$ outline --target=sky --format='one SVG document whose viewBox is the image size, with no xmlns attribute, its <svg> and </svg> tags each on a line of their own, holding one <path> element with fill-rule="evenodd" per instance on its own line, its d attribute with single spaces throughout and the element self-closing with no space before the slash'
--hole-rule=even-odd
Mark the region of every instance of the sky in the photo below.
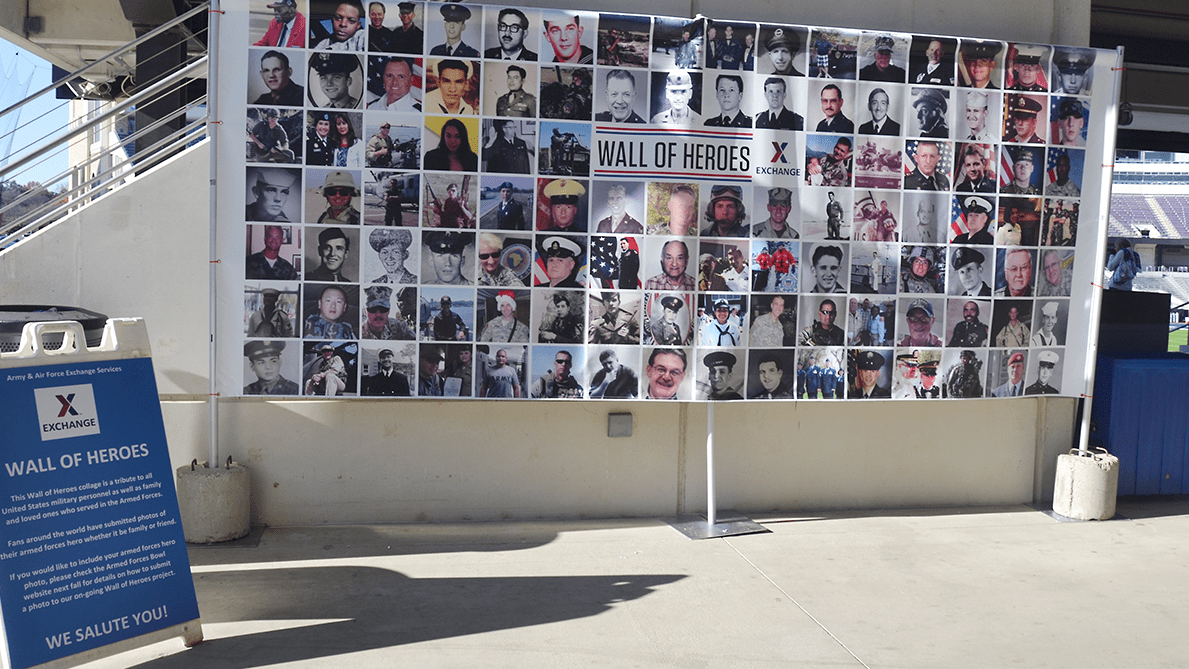
<svg viewBox="0 0 1189 669">
<path fill-rule="evenodd" d="M 19 121 L 20 129 L 16 131 L 10 150 L 13 154 L 20 153 L 21 148 L 46 136 L 55 134 L 68 123 L 68 105 L 66 100 L 57 100 L 52 91 L 21 108 Z M 52 68 L 49 62 L 0 38 L 0 85 L 4 84 L 2 76 L 15 66 L 17 75 L 13 77 L 12 82 L 23 82 L 32 72 L 32 79 L 27 92 L 35 92 L 52 83 Z M 28 167 L 19 174 L 4 174 L 2 178 L 7 179 L 11 178 L 22 184 L 34 181 L 45 183 L 68 168 L 66 152 L 62 151 L 49 159 L 34 166 Z M 0 142 L 0 150 L 4 150 L 6 142 Z M 0 103 L 0 108 L 9 106 Z"/>
</svg>

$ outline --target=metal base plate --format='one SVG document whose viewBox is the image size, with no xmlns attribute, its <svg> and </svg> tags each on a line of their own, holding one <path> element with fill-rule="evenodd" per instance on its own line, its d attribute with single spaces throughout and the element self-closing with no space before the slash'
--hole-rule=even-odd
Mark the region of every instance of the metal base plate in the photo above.
<svg viewBox="0 0 1189 669">
<path fill-rule="evenodd" d="M 689 538 L 694 540 L 770 532 L 768 529 L 733 510 L 719 510 L 716 515 L 716 521 L 714 525 L 709 524 L 706 515 L 683 515 L 664 519 L 672 527 Z"/>
</svg>

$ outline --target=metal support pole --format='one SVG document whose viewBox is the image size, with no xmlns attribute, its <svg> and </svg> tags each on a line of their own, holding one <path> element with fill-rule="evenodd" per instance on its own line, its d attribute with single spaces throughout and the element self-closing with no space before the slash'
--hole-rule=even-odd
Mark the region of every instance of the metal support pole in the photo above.
<svg viewBox="0 0 1189 669">
<path fill-rule="evenodd" d="M 716 522 L 716 510 L 714 464 L 715 404 L 712 400 L 706 403 L 707 409 L 707 427 L 706 450 L 707 476 L 707 521 L 709 528 L 713 529 Z"/>
<path fill-rule="evenodd" d="M 218 433 L 218 421 L 217 346 L 216 342 L 217 322 L 217 262 L 217 176 L 218 170 L 217 149 L 218 145 L 217 132 L 219 120 L 216 116 L 218 108 L 218 41 L 221 13 L 219 0 L 212 0 L 208 16 L 208 30 L 207 115 L 210 164 L 209 169 L 210 180 L 209 281 L 209 423 L 209 467 L 217 467 L 219 462 Z"/>
<path fill-rule="evenodd" d="M 1091 417 L 1096 369 L 1102 302 L 1102 289 L 1097 288 L 1092 291 L 1090 302 L 1088 341 L 1088 349 L 1084 372 L 1085 386 L 1083 393 L 1084 401 L 1079 432 L 1078 447 L 1079 455 L 1090 456 L 1089 442 L 1091 427 Z M 1115 147 L 1115 135 L 1108 132 L 1104 144 L 1104 157 L 1111 161 L 1112 169 L 1103 169 L 1099 188 L 1101 193 L 1108 197 L 1108 209 L 1100 218 L 1100 233 L 1094 252 L 1094 274 L 1095 282 L 1103 281 L 1106 260 L 1105 255 L 1108 232 L 1109 206 L 1109 195 L 1113 178 L 1113 166 Z M 1114 74 L 1113 102 L 1111 112 L 1117 115 L 1120 98 L 1124 65 L 1123 46 L 1117 47 L 1117 59 Z"/>
</svg>

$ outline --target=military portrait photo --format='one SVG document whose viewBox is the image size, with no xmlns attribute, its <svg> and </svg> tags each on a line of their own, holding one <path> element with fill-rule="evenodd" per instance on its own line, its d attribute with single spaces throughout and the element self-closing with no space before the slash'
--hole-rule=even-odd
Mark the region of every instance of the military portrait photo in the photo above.
<svg viewBox="0 0 1189 669">
<path fill-rule="evenodd" d="M 963 39 L 960 43 L 958 60 L 959 86 L 978 89 L 996 90 L 1001 88 L 1003 77 L 1003 62 L 1005 46 L 1002 42 L 986 40 Z"/>
<path fill-rule="evenodd" d="M 1005 88 L 1009 90 L 1032 92 L 1047 92 L 1049 88 L 1049 62 L 1051 54 L 1051 47 L 1044 45 L 1017 43 L 1010 43 L 1008 49 L 1005 64 L 1006 73 Z"/>
<path fill-rule="evenodd" d="M 850 289 L 851 293 L 869 294 L 894 294 L 897 289 L 897 268 L 900 264 L 899 248 L 896 244 L 888 243 L 857 242 L 850 245 L 851 259 Z"/>
<path fill-rule="evenodd" d="M 910 246 L 906 245 L 901 247 L 898 265 L 901 292 L 913 292 L 913 294 L 938 294 L 945 291 L 945 249 L 939 246 Z"/>
<path fill-rule="evenodd" d="M 949 285 L 948 294 L 955 296 L 982 297 L 990 297 L 992 293 L 989 283 L 992 279 L 993 263 L 988 261 L 988 254 L 976 247 L 954 247 L 950 253 L 949 268 Z"/>
<path fill-rule="evenodd" d="M 706 293 L 698 296 L 698 305 L 696 317 L 696 326 L 698 331 L 697 340 L 699 346 L 714 347 L 733 347 L 746 345 L 746 324 L 750 315 L 747 310 L 748 296 L 719 293 Z"/>
<path fill-rule="evenodd" d="M 947 347 L 962 348 L 978 348 L 987 346 L 990 341 L 990 331 L 991 299 L 977 299 L 957 298 L 947 300 L 946 331 L 945 341 Z"/>
<path fill-rule="evenodd" d="M 796 361 L 795 350 L 758 349 L 749 350 L 748 361 L 746 395 L 748 399 L 792 399 L 798 374 L 794 367 Z"/>
<path fill-rule="evenodd" d="M 530 303 L 529 290 L 518 290 L 489 288 L 480 290 L 476 305 L 476 318 L 479 336 L 476 341 L 485 341 L 500 345 L 511 342 L 529 343 Z"/>
<path fill-rule="evenodd" d="M 697 354 L 700 358 L 696 371 L 694 383 L 694 399 L 699 400 L 719 401 L 744 399 L 743 395 L 747 358 L 745 349 L 717 350 L 698 349 Z"/>
<path fill-rule="evenodd" d="M 593 231 L 598 233 L 631 234 L 638 235 L 644 233 L 644 227 L 641 221 L 644 217 L 644 208 L 645 184 L 641 182 L 621 181 L 593 181 L 591 200 L 593 210 L 592 219 L 595 223 Z"/>
<path fill-rule="evenodd" d="M 311 55 L 307 79 L 310 83 L 307 89 L 310 104 L 315 107 L 333 109 L 356 109 L 361 107 L 364 96 L 365 79 L 362 55 L 324 52 Z"/>
<path fill-rule="evenodd" d="M 1085 151 L 1079 149 L 1051 148 L 1047 153 L 1047 166 L 1044 193 L 1045 197 L 1077 198 L 1081 197 L 1081 187 L 1085 157 Z"/>
<path fill-rule="evenodd" d="M 856 116 L 856 107 L 855 98 L 856 92 L 855 83 L 843 81 L 823 84 L 811 82 L 809 86 L 810 99 L 808 107 L 807 125 L 817 132 L 850 134 L 855 132 L 855 124 L 853 120 Z"/>
<path fill-rule="evenodd" d="M 247 77 L 247 101 L 254 105 L 294 107 L 301 107 L 305 101 L 305 87 L 307 74 L 304 57 L 300 51 L 284 49 L 250 49 L 248 53 L 249 71 Z"/>
<path fill-rule="evenodd" d="M 306 339 L 340 339 L 351 340 L 358 339 L 356 326 L 359 322 L 359 286 L 330 283 L 307 283 L 302 284 L 302 309 L 303 319 L 302 336 Z"/>
<path fill-rule="evenodd" d="M 805 129 L 805 117 L 806 109 L 805 94 L 808 84 L 806 79 L 772 75 L 761 78 L 754 78 L 749 95 L 751 100 L 750 108 L 755 110 L 754 127 L 760 129 L 787 131 L 799 131 Z"/>
<path fill-rule="evenodd" d="M 363 320 L 360 326 L 360 338 L 376 340 L 416 340 L 417 314 L 418 304 L 415 287 L 395 288 L 379 285 L 365 287 Z"/>
<path fill-rule="evenodd" d="M 477 284 L 481 286 L 526 287 L 531 270 L 530 266 L 532 259 L 531 249 L 533 244 L 531 235 L 507 234 L 499 234 L 488 232 L 478 233 L 477 250 L 479 265 L 477 273 Z"/>
<path fill-rule="evenodd" d="M 254 46 L 263 47 L 277 47 L 302 48 L 306 46 L 308 7 L 307 0 L 256 0 L 249 7 L 249 38 Z"/>
<path fill-rule="evenodd" d="M 755 69 L 756 55 L 756 26 L 752 23 L 729 22 L 718 20 L 707 21 L 706 68 L 749 72 Z"/>
<path fill-rule="evenodd" d="M 851 399 L 891 399 L 891 375 L 892 349 L 850 349 L 847 353 L 847 370 L 850 381 L 847 388 L 847 397 Z M 821 381 L 826 382 L 824 373 Z"/>
<path fill-rule="evenodd" d="M 1050 110 L 1049 117 L 1051 121 L 1050 135 L 1053 144 L 1068 147 L 1084 147 L 1086 143 L 1086 135 L 1088 131 L 1089 109 L 1088 105 L 1075 98 L 1061 98 L 1053 96 L 1050 100 Z"/>
<path fill-rule="evenodd" d="M 1042 210 L 1042 202 L 1041 198 L 1011 197 L 999 197 L 999 216 L 998 225 L 995 235 L 995 243 L 999 246 L 1036 246 L 1040 234 Z"/>
<path fill-rule="evenodd" d="M 353 283 L 360 281 L 359 266 L 360 251 L 359 247 L 360 231 L 356 228 L 306 226 L 305 231 L 305 269 L 303 278 L 307 281 L 318 281 L 342 283 Z"/>
<path fill-rule="evenodd" d="M 1052 65 L 1054 82 L 1052 89 L 1055 94 L 1087 96 L 1093 92 L 1093 69 L 1096 53 L 1093 49 L 1059 46 L 1055 47 Z"/>
<path fill-rule="evenodd" d="M 857 114 L 860 121 L 857 133 L 865 135 L 901 136 L 904 104 L 903 87 L 886 85 L 878 83 L 859 83 L 857 90 L 858 101 L 864 108 Z"/>
<path fill-rule="evenodd" d="M 266 286 L 261 282 L 256 282 L 245 287 L 244 300 L 245 306 L 244 335 L 251 338 L 290 338 L 296 336 L 294 325 L 298 320 L 300 301 L 300 294 L 297 284 L 270 284 Z"/>
<path fill-rule="evenodd" d="M 993 193 L 998 191 L 996 177 L 998 173 L 997 153 L 996 146 L 991 144 L 969 143 L 960 143 L 956 145 L 957 157 L 957 162 L 955 174 L 955 191 L 970 193 Z"/>
<path fill-rule="evenodd" d="M 950 197 L 942 193 L 918 192 L 903 192 L 901 233 L 903 242 L 928 244 L 943 243 L 948 240 Z"/>
<path fill-rule="evenodd" d="M 540 27 L 540 16 L 537 10 L 506 7 L 497 9 L 493 7 L 487 11 L 484 29 L 484 41 L 487 46 L 483 53 L 484 59 L 507 61 L 534 62 L 538 60 L 541 34 Z"/>
<path fill-rule="evenodd" d="M 997 212 L 996 197 L 988 195 L 960 195 L 953 196 L 951 209 L 952 223 L 949 229 L 950 241 L 955 244 L 991 245 L 996 241 L 994 235 Z"/>
<path fill-rule="evenodd" d="M 426 60 L 424 85 L 425 95 L 422 106 L 425 113 L 450 115 L 472 116 L 477 114 L 481 77 L 481 67 L 479 62 L 462 58 L 431 58 Z"/>
<path fill-rule="evenodd" d="M 1003 110 L 1002 94 L 980 90 L 959 89 L 956 94 L 957 103 L 956 112 L 958 117 L 954 137 L 961 140 L 987 143 L 1000 141 L 1001 135 L 1001 114 Z"/>
<path fill-rule="evenodd" d="M 549 175 L 584 177 L 589 176 L 591 163 L 591 126 L 587 123 L 555 122 L 540 122 L 540 131 L 538 139 L 538 172 Z"/>
<path fill-rule="evenodd" d="M 896 349 L 891 394 L 892 399 L 936 399 L 942 397 L 942 387 L 939 370 L 941 364 L 942 352 L 937 350 Z"/>
<path fill-rule="evenodd" d="M 847 285 L 850 274 L 848 268 L 848 244 L 827 243 L 805 244 L 802 248 L 803 252 L 802 259 L 808 266 L 803 272 L 802 291 L 813 293 L 830 293 L 839 294 L 847 292 Z"/>
<path fill-rule="evenodd" d="M 359 225 L 361 221 L 361 192 L 359 185 L 360 173 L 354 170 L 311 168 L 305 170 L 305 217 L 307 222 L 328 225 Z"/>
<path fill-rule="evenodd" d="M 416 381 L 417 361 L 417 345 L 413 343 L 398 344 L 382 343 L 366 343 L 361 346 L 359 358 L 361 371 L 360 396 L 374 396 L 405 397 L 412 396 Z"/>
<path fill-rule="evenodd" d="M 543 178 L 537 180 L 537 203 L 535 229 L 542 232 L 582 233 L 587 231 L 587 224 L 590 202 L 588 192 L 589 181 L 583 179 L 555 178 Z"/>
<path fill-rule="evenodd" d="M 1040 297 L 1066 297 L 1070 295 L 1074 257 L 1074 252 L 1070 250 L 1051 249 L 1041 249 L 1039 254 L 1040 262 L 1039 272 L 1035 284 L 1035 296 Z"/>
<path fill-rule="evenodd" d="M 706 87 L 702 108 L 704 112 L 702 125 L 714 127 L 752 128 L 753 122 L 747 95 L 747 85 L 743 75 L 736 73 L 718 73 L 713 76 L 713 88 Z"/>
<path fill-rule="evenodd" d="M 502 230 L 528 230 L 531 217 L 534 210 L 533 203 L 535 188 L 535 180 L 529 177 L 484 176 L 480 193 L 479 207 L 480 215 L 480 228 Z"/>
<path fill-rule="evenodd" d="M 1061 392 L 1059 388 L 1064 371 L 1062 356 L 1062 350 L 1032 350 L 1029 356 L 1030 362 L 1035 363 L 1027 371 L 1026 378 L 1025 395 L 1057 394 Z"/>
<path fill-rule="evenodd" d="M 612 290 L 590 291 L 587 342 L 592 344 L 619 345 L 639 344 L 641 340 L 641 295 L 637 292 L 621 292 Z"/>
<path fill-rule="evenodd" d="M 908 83 L 944 86 L 954 86 L 956 82 L 955 75 L 955 58 L 957 51 L 957 40 L 953 38 L 925 36 L 913 36 L 909 54 L 909 74 Z"/>
<path fill-rule="evenodd" d="M 300 110 L 290 110 L 270 108 L 248 108 L 246 123 L 247 138 L 245 159 L 248 163 L 300 164 L 302 160 L 302 147 L 303 116 Z"/>
<path fill-rule="evenodd" d="M 987 353 L 985 349 L 964 348 L 947 350 L 942 354 L 941 369 L 942 397 L 955 398 L 980 398 L 985 396 L 984 376 L 984 368 Z"/>
<path fill-rule="evenodd" d="M 641 352 L 638 347 L 618 346 L 600 346 L 588 348 L 589 356 L 587 363 L 587 376 L 590 380 L 588 397 L 592 399 L 634 399 L 640 396 L 640 364 Z"/>
<path fill-rule="evenodd" d="M 648 88 L 649 78 L 647 73 L 620 68 L 600 70 L 596 83 L 594 107 L 596 111 L 594 118 L 595 122 L 626 123 L 641 124 L 646 122 L 649 101 Z"/>
<path fill-rule="evenodd" d="M 795 346 L 798 332 L 797 319 L 797 297 L 793 295 L 753 295 L 750 300 L 751 310 L 748 316 L 750 323 L 746 339 L 747 345 L 753 348 L 767 347 L 772 348 Z"/>
<path fill-rule="evenodd" d="M 531 366 L 528 374 L 529 380 L 529 397 L 536 399 L 582 399 L 585 395 L 585 348 L 580 346 L 565 346 L 533 345 L 531 349 Z"/>
<path fill-rule="evenodd" d="M 907 76 L 907 66 L 911 36 L 900 34 L 867 32 L 860 39 L 858 52 L 859 58 L 859 69 L 858 76 L 860 80 L 890 83 L 905 83 Z"/>
<path fill-rule="evenodd" d="M 1011 143 L 1034 144 L 1044 144 L 1048 129 L 1047 116 L 1047 101 L 1044 95 L 1030 95 L 1015 93 L 1005 94 L 1003 141 Z"/>
<path fill-rule="evenodd" d="M 277 222 L 300 221 L 301 199 L 299 194 L 301 183 L 301 170 L 296 168 L 262 167 L 248 167 L 246 177 L 246 198 L 245 217 L 246 221 Z"/>
<path fill-rule="evenodd" d="M 536 256 L 533 272 L 534 286 L 546 286 L 552 288 L 580 288 L 586 286 L 588 269 L 587 238 L 558 235 L 545 235 L 537 234 L 536 239 Z"/>
<path fill-rule="evenodd" d="M 245 271 L 245 279 L 282 280 L 297 280 L 301 265 L 301 243 L 300 226 L 262 225 L 247 225 L 248 243 Z"/>
<path fill-rule="evenodd" d="M 475 259 L 475 232 L 427 231 L 422 232 L 421 274 L 421 283 L 444 285 L 472 285 Z"/>
<path fill-rule="evenodd" d="M 994 301 L 994 312 L 991 321 L 992 346 L 1003 348 L 1007 347 L 1016 348 L 1029 346 L 1032 326 L 1032 300 L 1005 299 Z"/>
<path fill-rule="evenodd" d="M 687 346 L 692 344 L 694 336 L 693 319 L 695 306 L 693 293 L 666 293 L 649 291 L 644 295 L 643 343 L 661 346 Z"/>
<path fill-rule="evenodd" d="M 1034 325 L 1029 344 L 1034 347 L 1040 347 L 1063 346 L 1066 342 L 1067 323 L 1069 312 L 1069 300 L 1038 300 L 1035 307 Z"/>
<path fill-rule="evenodd" d="M 991 397 L 1018 397 L 1024 395 L 1025 386 L 1024 381 L 1027 364 L 1028 351 L 1024 350 L 1012 349 L 993 350 L 989 352 L 987 368 L 987 386 Z"/>
<path fill-rule="evenodd" d="M 385 57 L 370 56 L 367 60 L 369 70 L 366 105 L 367 110 L 406 113 L 417 113 L 423 111 L 422 100 L 423 60 L 399 56 Z"/>
<path fill-rule="evenodd" d="M 1032 297 L 1036 250 L 1018 248 L 1000 249 L 996 250 L 996 280 L 994 297 Z"/>
<path fill-rule="evenodd" d="M 650 17 L 603 13 L 599 17 L 596 54 L 596 63 L 602 66 L 647 68 L 649 64 L 649 41 L 652 27 Z"/>
<path fill-rule="evenodd" d="M 806 28 L 783 25 L 760 24 L 756 42 L 757 50 L 754 70 L 759 74 L 770 75 L 804 77 L 808 68 L 807 63 L 808 51 L 806 47 L 808 35 Z"/>
<path fill-rule="evenodd" d="M 476 227 L 477 193 L 477 177 L 473 175 L 433 174 L 424 174 L 423 178 L 424 186 L 422 214 L 422 225 L 429 228 L 468 229 Z"/>
<path fill-rule="evenodd" d="M 420 173 L 409 173 L 374 170 L 364 170 L 363 221 L 365 225 L 396 227 L 417 227 L 420 216 L 419 196 L 420 192 Z"/>
<path fill-rule="evenodd" d="M 546 288 L 534 291 L 532 306 L 534 343 L 551 343 L 582 344 L 585 340 L 585 326 L 586 300 L 584 291 Z"/>
<path fill-rule="evenodd" d="M 589 65 L 594 65 L 594 46 L 597 35 L 598 15 L 590 12 L 577 12 L 570 10 L 541 10 L 543 33 L 541 45 L 541 62 L 547 62 Z"/>
<path fill-rule="evenodd" d="M 906 142 L 904 190 L 913 190 L 945 191 L 950 190 L 951 181 L 949 176 L 953 167 L 952 144 L 947 141 L 925 140 L 911 140 Z"/>
<path fill-rule="evenodd" d="M 302 383 L 301 395 L 330 397 L 356 394 L 358 342 L 330 341 L 302 342 L 303 360 L 301 373 Z"/>
<path fill-rule="evenodd" d="M 590 252 L 590 270 L 591 286 L 598 286 L 606 289 L 617 288 L 629 290 L 641 287 L 639 250 L 643 239 L 638 236 L 619 236 L 597 235 L 591 237 Z"/>
<path fill-rule="evenodd" d="M 531 174 L 535 161 L 535 148 L 537 141 L 537 125 L 535 121 L 508 119 L 485 119 L 483 121 L 482 146 L 482 171 L 509 174 Z"/>
<path fill-rule="evenodd" d="M 945 89 L 912 86 L 909 90 L 909 102 L 912 112 L 906 120 L 906 135 L 916 137 L 947 139 L 951 136 L 950 129 L 953 123 L 950 91 Z"/>
<path fill-rule="evenodd" d="M 701 126 L 703 121 L 702 112 L 702 90 L 703 74 L 699 72 L 690 72 L 683 70 L 673 70 L 668 72 L 651 72 L 651 123 L 655 124 L 685 126 Z"/>
<path fill-rule="evenodd" d="M 536 118 L 538 111 L 538 69 L 535 65 L 518 62 L 509 63 L 487 63 L 485 75 L 483 102 L 483 114 L 502 117 L 523 118 Z"/>
<path fill-rule="evenodd" d="M 668 70 L 677 69 L 702 69 L 702 46 L 705 41 L 704 26 L 705 22 L 702 18 L 686 19 L 659 16 L 653 18 L 650 65 L 654 69 Z"/>
<path fill-rule="evenodd" d="M 364 265 L 362 277 L 365 282 L 394 285 L 414 285 L 418 283 L 417 271 L 420 267 L 421 243 L 414 243 L 418 232 L 400 228 L 375 228 L 364 231 L 363 236 L 367 248 L 363 251 Z"/>
<path fill-rule="evenodd" d="M 302 394 L 298 383 L 291 379 L 301 379 L 300 361 L 301 355 L 299 342 L 274 340 L 248 340 L 244 345 L 245 368 L 243 374 L 244 384 L 243 395 L 288 395 L 293 396 Z M 290 351 L 286 355 L 286 347 Z"/>
</svg>

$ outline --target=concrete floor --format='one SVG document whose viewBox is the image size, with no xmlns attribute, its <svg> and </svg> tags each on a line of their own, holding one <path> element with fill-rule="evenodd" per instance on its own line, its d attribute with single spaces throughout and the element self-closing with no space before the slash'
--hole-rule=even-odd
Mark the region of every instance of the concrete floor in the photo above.
<svg viewBox="0 0 1189 669">
<path fill-rule="evenodd" d="M 206 641 L 190 650 L 174 639 L 87 664 L 94 669 L 120 667 L 235 669 L 254 667 L 729 667 L 938 669 L 1028 667 L 1185 667 L 1189 658 L 1189 497 L 1120 499 L 1118 520 L 1103 522 L 1063 522 L 1028 506 L 752 516 L 771 533 L 692 541 L 662 520 L 479 523 L 471 524 L 268 528 L 254 547 L 191 547 L 190 553 Z"/>
</svg>

